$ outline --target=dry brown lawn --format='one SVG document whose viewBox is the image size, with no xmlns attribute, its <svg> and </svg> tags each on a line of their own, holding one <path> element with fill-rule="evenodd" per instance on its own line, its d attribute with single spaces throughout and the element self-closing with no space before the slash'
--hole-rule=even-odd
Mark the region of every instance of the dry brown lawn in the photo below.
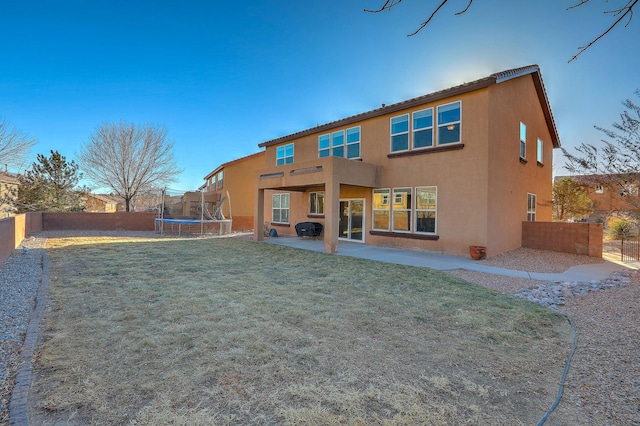
<svg viewBox="0 0 640 426">
<path fill-rule="evenodd" d="M 184 240 L 96 238 L 53 238 L 49 240 L 50 271 L 49 302 L 42 329 L 31 402 L 34 424 L 63 424 L 208 425 L 212 424 L 353 425 L 502 425 L 535 424 L 552 403 L 571 343 L 569 328 L 564 318 L 540 307 L 431 270 L 318 253 L 235 239 Z"/>
</svg>

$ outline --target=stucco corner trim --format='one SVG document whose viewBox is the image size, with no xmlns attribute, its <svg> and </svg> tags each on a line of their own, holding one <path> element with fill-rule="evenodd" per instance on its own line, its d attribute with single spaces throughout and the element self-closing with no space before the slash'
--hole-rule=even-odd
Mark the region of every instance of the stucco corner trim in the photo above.
<svg viewBox="0 0 640 426">
<path fill-rule="evenodd" d="M 465 145 L 462 143 L 456 143 L 456 144 L 436 146 L 436 147 L 417 149 L 407 151 L 391 153 L 386 156 L 389 158 L 394 158 L 427 154 L 431 154 L 443 152 L 463 149 Z"/>
<path fill-rule="evenodd" d="M 440 239 L 439 235 L 431 234 L 426 234 L 406 233 L 387 231 L 380 231 L 373 230 L 369 231 L 370 235 L 375 236 L 380 236 L 389 237 L 410 239 L 425 240 L 431 240 L 436 241 Z"/>
</svg>

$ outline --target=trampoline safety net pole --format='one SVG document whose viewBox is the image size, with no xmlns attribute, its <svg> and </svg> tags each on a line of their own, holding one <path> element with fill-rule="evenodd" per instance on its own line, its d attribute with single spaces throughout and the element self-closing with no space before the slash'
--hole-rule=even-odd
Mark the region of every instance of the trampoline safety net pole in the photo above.
<svg viewBox="0 0 640 426">
<path fill-rule="evenodd" d="M 201 216 L 200 221 L 201 235 L 200 235 L 202 238 L 204 231 L 204 222 L 203 224 L 204 216 L 204 190 L 202 190 L 201 193 Z"/>
</svg>

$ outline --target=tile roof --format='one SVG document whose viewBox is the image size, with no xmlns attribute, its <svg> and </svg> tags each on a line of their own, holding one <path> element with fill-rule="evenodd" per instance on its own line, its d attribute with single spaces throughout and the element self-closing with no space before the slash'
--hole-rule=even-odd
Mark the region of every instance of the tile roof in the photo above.
<svg viewBox="0 0 640 426">
<path fill-rule="evenodd" d="M 384 105 L 379 108 L 324 124 L 308 129 L 261 143 L 257 146 L 265 147 L 274 145 L 333 128 L 339 127 L 367 119 L 391 113 L 415 106 L 449 97 L 471 92 L 477 90 L 515 78 L 527 75 L 532 75 L 538 96 L 552 139 L 552 143 L 556 148 L 560 146 L 560 142 L 555 123 L 538 65 L 530 65 L 523 67 L 511 69 L 492 74 L 484 78 L 400 102 L 390 105 Z"/>
</svg>

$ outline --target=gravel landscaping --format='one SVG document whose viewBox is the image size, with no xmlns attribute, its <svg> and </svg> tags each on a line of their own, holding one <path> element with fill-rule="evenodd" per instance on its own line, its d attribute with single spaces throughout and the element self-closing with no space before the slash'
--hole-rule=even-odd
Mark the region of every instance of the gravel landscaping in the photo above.
<svg viewBox="0 0 640 426">
<path fill-rule="evenodd" d="M 553 306 L 557 310 L 570 316 L 576 326 L 578 337 L 578 348 L 571 364 L 562 401 L 546 424 L 553 424 L 561 418 L 565 421 L 576 413 L 594 425 L 627 425 L 640 424 L 640 405 L 638 398 L 640 394 L 640 326 L 637 306 L 640 295 L 640 278 L 632 271 L 616 276 L 616 285 L 579 295 L 569 292 L 564 293 L 563 304 Z M 40 280 L 43 249 L 48 234 L 43 232 L 22 243 L 27 249 L 18 248 L 0 269 L 0 397 L 0 425 L 8 423 L 8 407 L 13 380 L 18 368 L 19 353 Z M 603 262 L 599 259 L 528 249 L 519 249 L 481 262 L 487 265 L 532 272 L 561 272 L 580 264 Z M 515 294 L 547 283 L 539 281 L 491 275 L 482 273 L 459 270 L 448 272 L 452 275 L 505 294 Z M 158 234 L 150 233 L 134 233 L 138 236 L 152 237 Z M 113 233 L 100 232 L 94 235 L 108 235 Z M 56 237 L 70 233 L 56 233 Z"/>
</svg>

